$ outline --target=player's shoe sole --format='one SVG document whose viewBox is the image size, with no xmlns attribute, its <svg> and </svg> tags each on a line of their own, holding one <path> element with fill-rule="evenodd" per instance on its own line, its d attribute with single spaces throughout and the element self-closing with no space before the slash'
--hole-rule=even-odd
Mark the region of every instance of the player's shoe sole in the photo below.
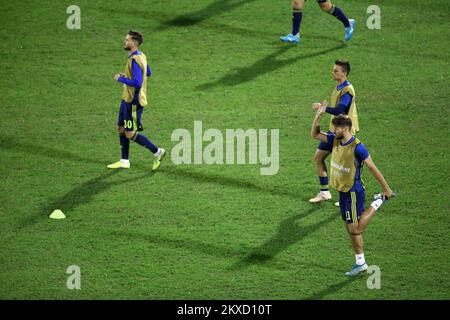
<svg viewBox="0 0 450 320">
<path fill-rule="evenodd" d="M 122 169 L 120 168 L 126 169 L 130 168 L 130 163 L 126 164 L 124 164 L 120 161 L 107 165 L 107 168 L 112 169 Z"/>
</svg>

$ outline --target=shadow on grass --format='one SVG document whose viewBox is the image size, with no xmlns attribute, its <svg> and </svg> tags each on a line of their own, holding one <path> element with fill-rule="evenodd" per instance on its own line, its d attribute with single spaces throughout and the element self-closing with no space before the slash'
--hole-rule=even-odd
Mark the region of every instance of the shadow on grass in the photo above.
<svg viewBox="0 0 450 320">
<path fill-rule="evenodd" d="M 106 181 L 109 177 L 117 174 L 119 170 L 105 169 L 105 173 L 102 174 L 83 183 L 71 190 L 61 197 L 53 201 L 32 215 L 24 218 L 20 221 L 17 229 L 20 230 L 36 223 L 42 220 L 47 219 L 51 212 L 56 209 L 60 209 L 68 216 L 79 206 L 88 204 L 94 200 L 95 196 L 107 191 L 112 186 L 116 187 L 120 185 L 150 177 L 153 173 L 146 173 L 145 175 L 128 177 L 122 180 Z"/>
<path fill-rule="evenodd" d="M 287 59 L 278 59 L 282 54 L 291 49 L 297 47 L 293 45 L 286 45 L 279 48 L 271 54 L 257 61 L 252 65 L 247 67 L 243 67 L 231 72 L 220 79 L 216 81 L 197 86 L 196 90 L 207 90 L 219 86 L 233 86 L 254 80 L 255 78 L 264 74 L 269 73 L 300 60 L 303 60 L 313 58 L 322 55 L 344 48 L 344 45 L 340 45 L 327 49 L 307 54 L 303 54 Z"/>
<path fill-rule="evenodd" d="M 277 233 L 264 243 L 255 249 L 243 259 L 230 267 L 230 269 L 238 269 L 246 267 L 250 265 L 265 263 L 272 259 L 278 254 L 290 246 L 300 241 L 330 222 L 336 219 L 336 215 L 332 215 L 315 223 L 316 224 L 305 226 L 297 223 L 298 221 L 303 219 L 315 212 L 321 207 L 317 207 L 311 208 L 304 212 L 284 219 L 280 224 Z"/>
<path fill-rule="evenodd" d="M 28 155 L 36 155 L 52 159 L 56 159 L 87 163 L 102 164 L 105 172 L 104 173 L 85 182 L 73 189 L 60 198 L 55 200 L 35 214 L 24 218 L 19 222 L 18 231 L 43 219 L 48 219 L 48 215 L 55 209 L 60 209 L 65 213 L 69 213 L 80 205 L 90 203 L 95 196 L 106 191 L 109 187 L 143 179 L 152 175 L 152 172 L 138 177 L 133 176 L 122 180 L 111 182 L 105 181 L 110 177 L 117 173 L 118 170 L 107 169 L 104 161 L 90 158 L 66 151 L 46 146 L 19 141 L 13 138 L 4 136 L 0 138 L 0 144 L 2 148 L 16 152 L 22 153 Z"/>
<path fill-rule="evenodd" d="M 162 171 L 161 170 L 161 174 L 165 174 L 171 176 L 188 180 L 195 181 L 199 183 L 206 183 L 219 185 L 226 186 L 234 188 L 238 188 L 272 195 L 287 196 L 299 200 L 299 194 L 295 192 L 290 189 L 286 190 L 278 187 L 274 187 L 260 186 L 251 182 L 242 179 L 231 177 L 227 177 L 214 174 L 213 175 L 200 172 L 195 172 L 176 169 L 176 167 L 171 167 L 170 170 Z"/>
<path fill-rule="evenodd" d="M 29 155 L 37 155 L 53 159 L 59 159 L 80 162 L 100 164 L 106 165 L 104 161 L 102 161 L 95 159 L 91 159 L 77 154 L 62 150 L 46 146 L 19 141 L 11 137 L 0 137 L 0 144 L 2 149 L 4 148 L 10 150 L 23 153 Z"/>
<path fill-rule="evenodd" d="M 160 247 L 185 250 L 188 250 L 194 253 L 200 253 L 208 256 L 212 256 L 220 258 L 232 258 L 239 254 L 243 254 L 248 248 L 241 248 L 237 249 L 228 247 L 224 244 L 224 246 L 217 245 L 213 238 L 208 244 L 194 239 L 175 239 L 163 236 L 164 235 L 125 231 L 118 230 L 111 233 L 115 237 L 122 237 L 126 239 L 126 241 L 145 241 L 157 246 Z"/>
<path fill-rule="evenodd" d="M 332 284 L 328 286 L 319 292 L 306 297 L 304 300 L 318 300 L 322 299 L 327 296 L 336 292 L 349 285 L 360 278 L 359 276 L 354 276 L 356 277 L 347 277 L 343 280 L 337 283 Z"/>
<path fill-rule="evenodd" d="M 173 239 L 160 235 L 144 234 L 140 232 L 120 231 L 115 231 L 112 235 L 125 238 L 129 241 L 146 241 L 155 245 L 165 247 L 176 249 L 189 250 L 196 253 L 200 253 L 211 256 L 215 256 L 224 259 L 232 259 L 249 251 L 252 250 L 248 256 L 242 260 L 227 269 L 231 271 L 244 268 L 252 264 L 262 264 L 270 260 L 285 249 L 308 236 L 312 233 L 335 219 L 335 216 L 331 216 L 318 222 L 313 225 L 307 226 L 299 226 L 295 223 L 315 212 L 320 208 L 316 207 L 310 209 L 303 213 L 287 218 L 281 222 L 278 233 L 256 249 L 252 249 L 248 247 L 231 248 L 226 246 L 217 245 L 217 239 L 211 239 L 207 244 L 193 239 Z"/>
<path fill-rule="evenodd" d="M 155 31 L 162 31 L 169 28 L 174 27 L 188 27 L 193 26 L 205 20 L 232 10 L 237 8 L 241 6 L 256 1 L 254 0 L 217 0 L 206 7 L 202 9 L 193 12 L 178 16 L 172 19 L 163 22 L 162 26 Z"/>
<path fill-rule="evenodd" d="M 255 1 L 256 0 L 251 0 L 247 1 L 217 1 L 205 8 L 197 11 L 180 15 L 174 18 L 165 12 L 156 11 L 149 8 L 143 11 L 129 10 L 116 10 L 109 8 L 103 8 L 106 10 L 121 17 L 125 14 L 136 19 L 136 17 L 146 20 L 151 19 L 157 20 L 160 24 L 156 29 L 152 30 L 152 33 L 163 32 L 182 27 L 193 27 L 195 26 L 200 29 L 204 29 L 214 33 L 225 33 L 233 35 L 237 35 L 250 38 L 254 38 L 259 31 L 231 25 L 214 20 L 208 21 L 208 19 L 226 12 L 248 3 Z M 265 30 L 264 32 L 265 36 L 274 37 L 274 38 L 280 36 L 276 33 Z"/>
</svg>

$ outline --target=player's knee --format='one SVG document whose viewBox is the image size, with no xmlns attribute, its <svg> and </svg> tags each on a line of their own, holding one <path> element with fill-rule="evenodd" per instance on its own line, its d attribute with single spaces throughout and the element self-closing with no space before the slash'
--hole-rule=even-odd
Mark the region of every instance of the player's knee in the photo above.
<svg viewBox="0 0 450 320">
<path fill-rule="evenodd" d="M 352 236 L 357 236 L 361 234 L 363 233 L 358 229 L 358 227 L 353 225 L 352 223 L 347 229 L 348 233 Z"/>
<path fill-rule="evenodd" d="M 135 132 L 133 131 L 125 131 L 125 134 L 127 138 L 131 140 L 134 136 L 135 134 Z"/>
<path fill-rule="evenodd" d="M 304 6 L 305 1 L 303 0 L 293 0 L 292 3 L 292 5 L 293 9 L 302 10 Z"/>
<path fill-rule="evenodd" d="M 329 13 L 332 9 L 333 6 L 330 1 L 325 1 L 327 2 L 319 3 L 320 8 L 325 12 Z"/>
</svg>

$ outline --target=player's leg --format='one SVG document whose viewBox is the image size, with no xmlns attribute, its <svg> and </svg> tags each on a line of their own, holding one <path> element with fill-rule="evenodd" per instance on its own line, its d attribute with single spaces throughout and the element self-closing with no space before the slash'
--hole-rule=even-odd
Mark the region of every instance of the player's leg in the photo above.
<svg viewBox="0 0 450 320">
<path fill-rule="evenodd" d="M 150 140 L 143 134 L 138 132 L 139 125 L 141 122 L 141 118 L 143 110 L 142 106 L 131 105 L 128 113 L 125 117 L 125 124 L 124 128 L 126 137 L 131 140 L 148 149 L 153 153 L 155 157 L 153 165 L 153 170 L 158 169 L 165 154 L 165 149 L 159 148 Z"/>
<path fill-rule="evenodd" d="M 318 3 L 320 7 L 323 11 L 328 13 L 332 15 L 342 22 L 345 28 L 345 34 L 344 39 L 347 41 L 351 39 L 352 35 L 353 35 L 355 22 L 354 19 L 348 19 L 342 10 L 338 7 L 334 5 L 328 0 L 317 0 Z"/>
<path fill-rule="evenodd" d="M 356 223 L 346 224 L 347 233 L 348 233 L 350 238 L 353 250 L 356 256 L 357 255 L 363 254 L 363 248 L 364 250 L 363 241 L 363 234 L 358 231 L 358 227 L 359 223 L 357 221 Z"/>
<path fill-rule="evenodd" d="M 314 160 L 316 164 L 316 168 L 321 188 L 320 192 L 313 198 L 308 201 L 311 203 L 315 203 L 329 200 L 332 198 L 331 194 L 329 190 L 329 183 L 326 165 L 325 160 L 332 150 L 332 146 L 327 143 L 320 142 L 319 146 L 317 147 L 316 152 L 314 156 Z"/>
<path fill-rule="evenodd" d="M 299 43 L 300 41 L 300 27 L 302 19 L 302 13 L 304 6 L 306 0 L 293 0 L 292 3 L 292 11 L 293 9 L 292 18 L 292 32 L 289 34 L 280 38 L 281 41 L 286 42 Z"/>
<path fill-rule="evenodd" d="M 359 228 L 359 224 L 360 218 L 364 210 L 365 195 L 363 190 L 362 192 L 348 192 L 346 193 L 340 192 L 340 201 L 339 201 L 342 217 L 346 224 L 346 228 L 350 238 L 355 255 L 355 263 L 350 271 L 344 274 L 348 276 L 353 276 L 368 269 L 368 266 L 365 260 L 364 253 L 363 233 Z"/>
<path fill-rule="evenodd" d="M 129 139 L 127 139 L 125 133 L 123 117 L 125 111 L 124 101 L 122 101 L 121 104 L 119 111 L 117 126 L 117 131 L 119 136 L 119 140 L 121 147 L 121 160 L 117 162 L 108 165 L 107 167 L 111 169 L 126 168 L 130 168 L 130 165 L 128 157 L 129 157 Z"/>
<path fill-rule="evenodd" d="M 372 219 L 375 215 L 377 211 L 381 206 L 383 204 L 384 200 L 381 195 L 379 195 L 372 201 L 371 205 L 362 212 L 359 222 L 358 227 L 358 231 L 360 232 L 364 232 L 364 231 L 370 223 Z"/>
</svg>

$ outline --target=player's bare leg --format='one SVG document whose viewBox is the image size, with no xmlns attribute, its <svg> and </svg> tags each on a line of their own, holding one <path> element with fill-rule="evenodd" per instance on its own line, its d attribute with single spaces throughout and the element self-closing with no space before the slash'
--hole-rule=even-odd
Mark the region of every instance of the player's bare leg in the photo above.
<svg viewBox="0 0 450 320">
<path fill-rule="evenodd" d="M 350 237 L 351 243 L 355 254 L 356 262 L 352 267 L 350 271 L 345 273 L 345 275 L 350 276 L 354 276 L 361 272 L 367 270 L 368 266 L 365 261 L 363 247 L 363 234 L 361 230 L 360 232 L 359 226 L 359 222 L 357 221 L 352 223 L 346 224 L 346 228 L 348 233 Z"/>
<path fill-rule="evenodd" d="M 351 270 L 345 274 L 349 276 L 353 276 L 361 272 L 367 270 L 368 267 L 364 257 L 363 248 L 363 233 L 380 207 L 387 199 L 383 194 L 379 194 L 374 196 L 374 201 L 361 213 L 359 221 L 354 222 L 346 225 L 347 231 L 350 237 L 352 244 L 353 249 L 355 253 L 356 261 L 355 266 L 354 264 Z M 395 193 L 392 194 L 395 196 Z"/>
<path fill-rule="evenodd" d="M 370 205 L 369 207 L 364 210 L 361 214 L 358 226 L 358 231 L 362 233 L 367 227 L 370 223 L 372 219 L 375 215 L 377 211 L 381 206 L 387 199 L 383 194 L 379 194 L 374 196 L 374 200 Z M 396 196 L 394 192 L 392 196 Z"/>
<path fill-rule="evenodd" d="M 362 233 L 359 229 L 359 222 L 353 222 L 355 223 L 346 224 L 346 228 L 351 240 L 352 247 L 355 253 L 355 254 L 359 254 L 363 253 L 363 238 Z"/>
<path fill-rule="evenodd" d="M 333 6 L 331 2 L 329 1 L 325 1 L 327 2 L 318 3 L 321 9 L 325 12 L 329 13 L 332 9 Z"/>
<path fill-rule="evenodd" d="M 317 196 L 309 200 L 309 202 L 314 203 L 330 200 L 332 197 L 330 192 L 328 188 L 328 184 L 327 180 L 328 176 L 325 160 L 330 153 L 329 151 L 322 150 L 317 148 L 314 156 L 314 160 L 316 164 L 316 168 L 318 176 L 321 181 L 321 190 L 317 195 Z M 327 181 L 323 183 L 322 181 Z"/>
<path fill-rule="evenodd" d="M 374 208 L 370 207 L 368 207 L 362 212 L 358 225 L 357 231 L 361 233 L 364 232 L 364 231 L 370 223 L 372 219 L 376 212 Z"/>
<path fill-rule="evenodd" d="M 327 168 L 325 162 L 325 160 L 330 153 L 331 152 L 323 150 L 317 149 L 316 148 L 316 152 L 314 156 L 314 161 L 315 159 L 316 165 L 317 173 L 319 177 L 327 177 L 328 173 L 327 172 Z"/>
</svg>

